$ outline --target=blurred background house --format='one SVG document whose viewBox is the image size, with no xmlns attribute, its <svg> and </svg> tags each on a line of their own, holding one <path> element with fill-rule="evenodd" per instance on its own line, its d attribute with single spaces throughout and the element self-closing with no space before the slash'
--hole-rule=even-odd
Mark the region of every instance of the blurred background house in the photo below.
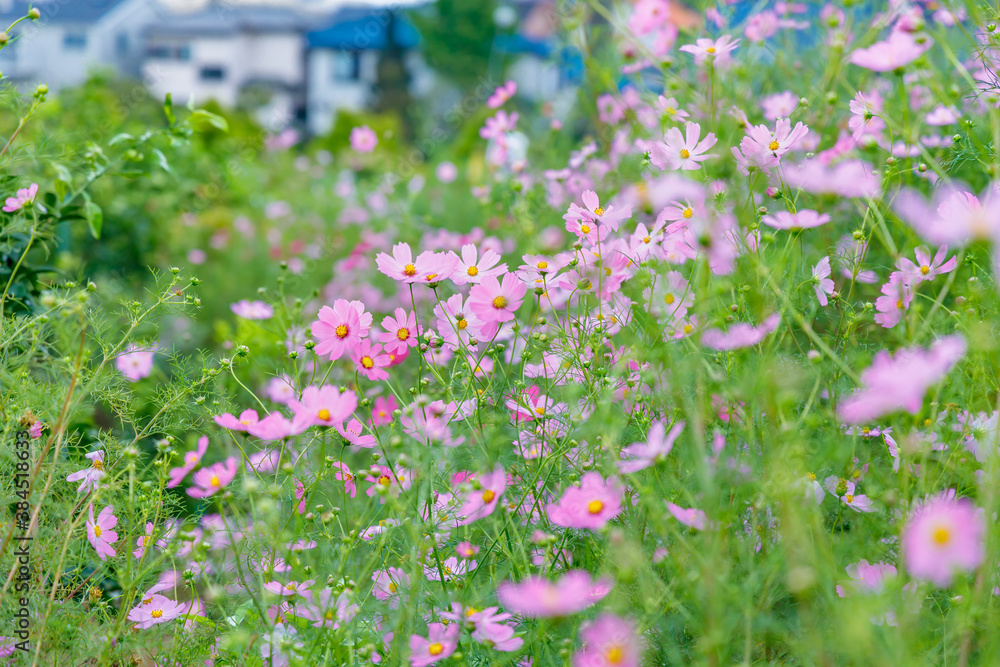
<svg viewBox="0 0 1000 667">
<path fill-rule="evenodd" d="M 462 96 L 462 90 L 476 83 L 473 74 L 496 85 L 511 77 L 527 99 L 551 99 L 577 85 L 581 67 L 578 55 L 555 42 L 555 0 L 304 0 L 0 0 L 0 23 L 9 24 L 35 6 L 40 10 L 40 20 L 22 22 L 10 30 L 11 45 L 0 51 L 0 69 L 7 80 L 28 91 L 43 82 L 53 91 L 82 84 L 95 70 L 106 70 L 123 77 L 138 79 L 159 99 L 170 93 L 178 103 L 216 101 L 224 107 L 250 110 L 261 125 L 273 132 L 292 126 L 312 134 L 328 133 L 339 113 L 400 106 L 404 115 L 414 99 L 427 101 L 438 111 Z"/>
</svg>

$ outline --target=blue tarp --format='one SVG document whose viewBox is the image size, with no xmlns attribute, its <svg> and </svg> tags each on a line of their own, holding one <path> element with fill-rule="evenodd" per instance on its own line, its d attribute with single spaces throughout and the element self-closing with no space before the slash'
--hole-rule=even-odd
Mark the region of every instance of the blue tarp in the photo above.
<svg viewBox="0 0 1000 667">
<path fill-rule="evenodd" d="M 321 48 L 351 50 L 383 50 L 388 44 L 389 12 L 373 10 L 369 12 L 352 12 L 346 16 L 339 14 L 334 18 L 334 23 L 325 29 L 307 33 L 307 41 L 310 48 Z M 395 20 L 394 39 L 399 46 L 405 49 L 413 48 L 419 43 L 420 37 L 414 26 L 402 15 L 396 13 Z"/>
</svg>

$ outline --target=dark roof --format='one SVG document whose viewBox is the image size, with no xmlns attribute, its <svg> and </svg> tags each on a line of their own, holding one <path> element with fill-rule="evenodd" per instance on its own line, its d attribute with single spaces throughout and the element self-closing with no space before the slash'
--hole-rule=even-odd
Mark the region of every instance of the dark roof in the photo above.
<svg viewBox="0 0 1000 667">
<path fill-rule="evenodd" d="M 308 33 L 307 38 L 309 48 L 320 48 L 353 50 L 384 49 L 388 44 L 389 10 L 375 8 L 350 7 L 339 10 L 326 28 Z M 396 44 L 405 49 L 415 47 L 420 41 L 419 34 L 411 22 L 396 11 L 395 16 L 393 35 Z"/>
<path fill-rule="evenodd" d="M 37 8 L 40 12 L 42 21 L 53 23 L 92 23 L 98 21 L 116 7 L 128 0 L 10 0 L 6 2 L 0 0 L 0 22 L 6 21 L 10 22 L 26 15 L 30 8 Z"/>
<path fill-rule="evenodd" d="M 152 25 L 147 29 L 147 34 L 160 36 L 167 35 L 189 36 L 194 35 L 226 35 L 249 32 L 263 33 L 284 32 L 299 32 L 304 33 L 329 21 L 329 15 L 321 16 L 302 14 L 286 8 L 215 5 L 201 11 L 171 16 Z"/>
</svg>

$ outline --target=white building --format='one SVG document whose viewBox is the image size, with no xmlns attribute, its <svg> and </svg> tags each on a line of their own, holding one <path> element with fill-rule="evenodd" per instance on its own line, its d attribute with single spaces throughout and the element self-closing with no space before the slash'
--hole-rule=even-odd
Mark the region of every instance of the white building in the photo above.
<svg viewBox="0 0 1000 667">
<path fill-rule="evenodd" d="M 160 6 L 152 0 L 36 0 L 32 2 L 21 0 L 0 0 L 0 21 L 4 29 L 34 6 L 41 12 L 40 20 L 20 22 L 11 32 L 11 40 L 0 52 L 0 69 L 6 79 L 25 89 L 33 89 L 38 83 L 46 83 L 52 91 L 83 83 L 94 69 L 106 68 L 127 76 L 139 76 L 143 50 L 142 33 L 147 26 L 160 18 Z"/>
<path fill-rule="evenodd" d="M 255 109 L 259 120 L 268 130 L 279 130 L 295 120 L 304 120 L 306 104 L 306 63 L 304 47 L 304 33 L 316 25 L 317 19 L 279 8 L 241 7 L 218 5 L 199 12 L 174 16 L 149 27 L 145 33 L 145 60 L 142 67 L 143 78 L 155 97 L 163 97 L 170 92 L 179 104 L 193 98 L 197 105 L 213 99 L 228 107 L 242 106 Z"/>
</svg>

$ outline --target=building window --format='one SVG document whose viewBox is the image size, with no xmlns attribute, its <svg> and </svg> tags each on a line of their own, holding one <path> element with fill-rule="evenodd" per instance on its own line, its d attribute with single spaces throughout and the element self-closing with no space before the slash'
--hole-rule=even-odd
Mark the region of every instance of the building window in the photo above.
<svg viewBox="0 0 1000 667">
<path fill-rule="evenodd" d="M 87 37 L 86 33 L 68 32 L 64 34 L 63 44 L 65 50 L 78 50 L 85 49 L 87 45 Z"/>
<path fill-rule="evenodd" d="M 333 81 L 357 81 L 360 77 L 360 52 L 356 51 L 335 51 L 333 61 Z"/>
<path fill-rule="evenodd" d="M 203 67 L 200 71 L 200 78 L 204 81 L 221 81 L 225 79 L 225 69 L 221 67 L 215 67 L 212 66 L 208 67 Z"/>
<path fill-rule="evenodd" d="M 186 45 L 181 46 L 167 45 L 153 45 L 146 48 L 146 56 L 151 59 L 188 61 L 190 59 L 190 47 Z"/>
</svg>

